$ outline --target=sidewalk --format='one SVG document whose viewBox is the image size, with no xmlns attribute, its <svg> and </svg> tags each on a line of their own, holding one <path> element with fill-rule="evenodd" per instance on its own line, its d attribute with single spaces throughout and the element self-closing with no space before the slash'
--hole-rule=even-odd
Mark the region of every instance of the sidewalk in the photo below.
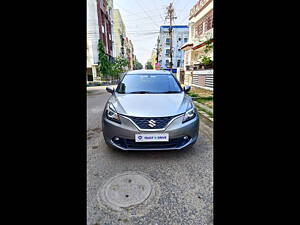
<svg viewBox="0 0 300 225">
<path fill-rule="evenodd" d="M 213 122 L 209 120 L 208 121 L 206 117 L 204 117 L 200 116 L 200 121 L 199 126 L 200 132 L 201 132 L 211 141 L 213 141 Z"/>
<path fill-rule="evenodd" d="M 87 87 L 87 91 L 98 90 L 105 90 L 107 86 L 108 87 L 115 88 L 116 90 L 117 85 L 107 85 L 105 86 L 95 86 Z"/>
</svg>

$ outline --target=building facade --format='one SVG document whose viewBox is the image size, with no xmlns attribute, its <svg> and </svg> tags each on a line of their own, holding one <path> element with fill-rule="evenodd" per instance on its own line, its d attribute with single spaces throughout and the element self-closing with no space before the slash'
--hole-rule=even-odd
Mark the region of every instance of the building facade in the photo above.
<svg viewBox="0 0 300 225">
<path fill-rule="evenodd" d="M 102 41 L 104 46 L 105 51 L 108 56 L 110 61 L 114 60 L 113 59 L 113 38 L 112 34 L 113 24 L 113 1 L 111 0 L 97 0 L 98 23 L 99 27 L 99 37 Z"/>
<path fill-rule="evenodd" d="M 88 0 L 87 3 L 87 68 L 86 73 L 87 81 L 93 81 L 97 78 L 98 56 L 98 44 L 100 39 L 103 44 L 105 52 L 110 62 L 113 62 L 115 57 L 122 57 L 128 59 L 128 69 L 133 71 L 134 65 L 134 50 L 133 45 L 131 40 L 126 37 L 126 28 L 121 16 L 119 10 L 113 8 L 113 0 Z"/>
<path fill-rule="evenodd" d="M 95 80 L 97 76 L 98 56 L 98 51 L 99 29 L 98 21 L 97 8 L 97 2 L 94 0 L 87 0 L 87 60 L 86 77 L 87 81 L 91 81 Z"/>
<path fill-rule="evenodd" d="M 189 32 L 189 27 L 185 25 L 175 25 L 173 26 L 172 27 L 172 53 L 173 51 L 172 58 L 173 65 L 172 68 L 172 73 L 176 73 L 178 67 L 183 67 L 184 65 L 184 55 L 182 49 L 181 51 L 181 47 L 183 44 L 188 42 Z M 170 26 L 161 26 L 158 41 L 159 45 L 158 46 L 159 52 L 158 61 L 161 65 L 161 69 L 166 70 L 171 70 L 170 65 L 171 58 L 170 57 L 171 50 L 170 47 L 170 42 L 171 38 L 170 37 L 169 30 Z"/>
<path fill-rule="evenodd" d="M 213 0 L 199 0 L 192 8 L 190 11 L 189 20 L 189 41 L 180 48 L 185 52 L 184 68 L 185 74 L 184 82 L 196 86 L 212 88 L 212 83 L 213 71 L 211 68 L 208 72 L 202 71 L 204 67 L 201 62 L 201 56 L 205 56 L 210 58 L 213 62 L 213 50 L 211 50 L 207 53 L 205 52 L 206 46 L 207 41 L 213 42 Z"/>
<path fill-rule="evenodd" d="M 125 57 L 125 44 L 126 32 L 126 28 L 121 16 L 119 9 L 114 9 L 113 11 L 114 29 L 114 44 L 116 51 L 116 57 Z"/>
<path fill-rule="evenodd" d="M 115 26 L 114 19 L 114 14 L 113 16 L 114 7 L 113 0 L 107 0 L 108 10 L 108 14 L 110 15 L 111 19 L 111 30 L 112 52 L 112 57 L 115 58 L 116 56 L 116 51 L 114 43 L 115 43 L 114 32 L 114 24 Z"/>
<path fill-rule="evenodd" d="M 135 59 L 134 54 L 134 50 L 133 46 L 132 41 L 127 38 L 129 37 L 125 37 L 124 43 L 125 49 L 125 58 L 127 58 L 128 62 L 128 68 L 129 70 L 133 70 L 134 60 Z"/>
<path fill-rule="evenodd" d="M 116 51 L 116 57 L 122 57 L 127 59 L 128 61 L 128 69 L 133 71 L 135 58 L 134 55 L 134 50 L 132 42 L 127 36 L 126 33 L 126 28 L 121 16 L 120 12 L 118 9 L 114 9 L 113 13 L 114 17 L 114 40 L 115 40 L 114 44 Z"/>
</svg>

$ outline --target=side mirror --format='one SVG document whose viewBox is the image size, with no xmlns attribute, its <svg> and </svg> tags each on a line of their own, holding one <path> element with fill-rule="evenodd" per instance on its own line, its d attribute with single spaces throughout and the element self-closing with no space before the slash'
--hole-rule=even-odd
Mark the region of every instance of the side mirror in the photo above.
<svg viewBox="0 0 300 225">
<path fill-rule="evenodd" d="M 184 87 L 184 92 L 187 93 L 190 91 L 191 87 L 187 85 L 185 86 Z"/>
<path fill-rule="evenodd" d="M 115 90 L 113 89 L 115 88 L 107 87 L 106 86 L 106 91 L 110 93 L 114 93 Z"/>
</svg>

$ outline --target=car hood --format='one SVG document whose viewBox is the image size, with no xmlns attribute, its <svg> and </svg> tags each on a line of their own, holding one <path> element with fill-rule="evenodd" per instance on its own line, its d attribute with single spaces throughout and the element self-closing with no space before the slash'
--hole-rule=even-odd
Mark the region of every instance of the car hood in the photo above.
<svg viewBox="0 0 300 225">
<path fill-rule="evenodd" d="M 172 116 L 180 114 L 185 113 L 189 102 L 191 101 L 191 98 L 183 92 L 179 93 L 165 94 L 120 94 L 116 93 L 112 95 L 109 101 L 113 104 L 116 110 L 120 114 L 129 116 L 142 117 L 159 117 Z"/>
</svg>

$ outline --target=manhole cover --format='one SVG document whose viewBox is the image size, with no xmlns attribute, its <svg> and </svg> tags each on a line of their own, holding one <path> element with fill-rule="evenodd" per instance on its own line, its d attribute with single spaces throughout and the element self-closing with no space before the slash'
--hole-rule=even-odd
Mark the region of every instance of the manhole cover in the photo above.
<svg viewBox="0 0 300 225">
<path fill-rule="evenodd" d="M 101 191 L 101 199 L 112 208 L 119 210 L 122 208 L 126 208 L 138 205 L 145 201 L 150 195 L 152 191 L 152 183 L 150 179 L 144 175 L 138 173 L 132 172 L 128 172 L 126 173 L 120 174 L 108 180 L 104 185 Z"/>
</svg>

